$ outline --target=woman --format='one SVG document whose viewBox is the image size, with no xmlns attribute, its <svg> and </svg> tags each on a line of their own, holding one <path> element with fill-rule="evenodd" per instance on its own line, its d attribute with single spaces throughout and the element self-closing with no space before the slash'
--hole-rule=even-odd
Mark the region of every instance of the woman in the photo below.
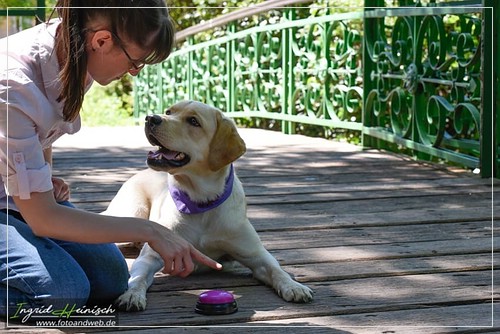
<svg viewBox="0 0 500 334">
<path fill-rule="evenodd" d="M 69 203 L 69 187 L 64 181 L 51 176 L 51 144 L 64 133 L 76 133 L 80 128 L 80 110 L 84 95 L 94 80 L 103 86 L 127 74 L 137 75 L 145 64 L 157 63 L 167 58 L 171 51 L 174 39 L 174 29 L 163 0 L 59 0 L 56 6 L 60 18 L 10 36 L 0 41 L 0 170 L 2 177 L 0 208 L 0 280 L 0 313 L 5 314 L 20 307 L 51 306 L 55 308 L 67 305 L 103 302 L 110 303 L 126 290 L 128 276 L 127 263 L 113 242 L 148 242 L 162 257 L 165 263 L 164 272 L 184 277 L 192 272 L 195 260 L 218 270 L 221 266 L 198 251 L 186 241 L 165 228 L 148 220 L 104 216 L 76 209 Z"/>
</svg>

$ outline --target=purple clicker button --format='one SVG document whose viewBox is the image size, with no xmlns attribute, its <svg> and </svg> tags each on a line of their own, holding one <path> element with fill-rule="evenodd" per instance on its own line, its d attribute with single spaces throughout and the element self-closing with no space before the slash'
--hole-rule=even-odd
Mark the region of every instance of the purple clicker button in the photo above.
<svg viewBox="0 0 500 334">
<path fill-rule="evenodd" d="M 199 302 L 206 304 L 215 304 L 230 303 L 234 301 L 234 296 L 230 293 L 226 291 L 222 290 L 210 290 L 212 291 L 207 291 L 200 294 L 199 297 Z"/>
<path fill-rule="evenodd" d="M 233 295 L 229 292 L 222 290 L 210 290 L 200 294 L 195 310 L 198 313 L 208 315 L 217 315 L 232 314 L 238 310 L 237 304 L 235 300 Z"/>
</svg>

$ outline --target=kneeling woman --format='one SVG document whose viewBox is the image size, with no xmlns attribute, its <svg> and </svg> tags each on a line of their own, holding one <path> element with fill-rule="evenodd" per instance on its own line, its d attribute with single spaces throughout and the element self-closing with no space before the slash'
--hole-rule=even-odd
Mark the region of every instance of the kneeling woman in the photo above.
<svg viewBox="0 0 500 334">
<path fill-rule="evenodd" d="M 111 217 L 76 209 L 69 202 L 69 187 L 63 180 L 53 177 L 51 171 L 51 144 L 63 134 L 77 132 L 80 128 L 80 111 L 85 93 L 94 80 L 103 86 L 127 74 L 137 75 L 144 65 L 161 62 L 170 54 L 174 40 L 174 28 L 163 0 L 91 0 L 87 1 L 59 0 L 56 6 L 60 17 L 0 40 L 0 172 L 2 177 L 0 193 L 0 313 L 15 312 L 21 304 L 26 307 L 50 306 L 57 308 L 69 304 L 79 306 L 91 303 L 111 302 L 126 290 L 128 277 L 127 264 L 114 242 L 146 242 L 161 255 L 165 263 L 164 272 L 184 277 L 190 274 L 196 261 L 214 268 L 220 268 L 219 264 L 203 255 L 190 244 L 167 229 L 151 221 L 134 218 Z"/>
</svg>

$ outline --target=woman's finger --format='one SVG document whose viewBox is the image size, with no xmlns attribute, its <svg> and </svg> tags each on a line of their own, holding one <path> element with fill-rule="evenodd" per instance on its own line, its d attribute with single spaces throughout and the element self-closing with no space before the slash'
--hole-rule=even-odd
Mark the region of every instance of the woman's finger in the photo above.
<svg viewBox="0 0 500 334">
<path fill-rule="evenodd" d="M 196 261 L 211 268 L 218 270 L 222 270 L 222 265 L 216 261 L 205 255 L 192 246 L 191 249 L 191 257 Z"/>
</svg>

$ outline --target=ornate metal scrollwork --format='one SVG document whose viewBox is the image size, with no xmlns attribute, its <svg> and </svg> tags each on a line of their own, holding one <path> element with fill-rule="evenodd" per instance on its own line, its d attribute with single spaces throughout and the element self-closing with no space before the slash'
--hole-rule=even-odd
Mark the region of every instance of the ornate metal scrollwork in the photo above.
<svg viewBox="0 0 500 334">
<path fill-rule="evenodd" d="M 365 43 L 373 65 L 370 74 L 375 83 L 371 91 L 366 92 L 365 114 L 373 120 L 371 126 L 377 126 L 383 131 L 388 131 L 399 137 L 428 146 L 477 156 L 479 149 L 480 120 L 480 70 L 481 41 L 480 36 L 481 12 L 465 15 L 451 14 L 416 16 L 409 16 L 413 13 L 409 10 L 406 14 L 395 18 L 373 19 L 384 25 L 384 34 L 376 38 L 368 33 Z"/>
<path fill-rule="evenodd" d="M 418 69 L 416 65 L 412 63 L 408 65 L 408 66 L 404 71 L 403 82 L 404 80 L 404 87 L 409 93 L 414 94 L 417 92 L 418 84 Z"/>
<path fill-rule="evenodd" d="M 361 23 L 354 21 L 347 23 L 340 21 L 332 21 L 319 24 L 311 25 L 306 27 L 293 43 L 293 58 L 297 60 L 293 70 L 295 77 L 296 92 L 293 96 L 295 112 L 312 118 L 327 119 L 346 122 L 361 122 L 362 90 L 360 86 L 362 82 L 361 59 L 361 35 L 355 27 Z"/>
</svg>

